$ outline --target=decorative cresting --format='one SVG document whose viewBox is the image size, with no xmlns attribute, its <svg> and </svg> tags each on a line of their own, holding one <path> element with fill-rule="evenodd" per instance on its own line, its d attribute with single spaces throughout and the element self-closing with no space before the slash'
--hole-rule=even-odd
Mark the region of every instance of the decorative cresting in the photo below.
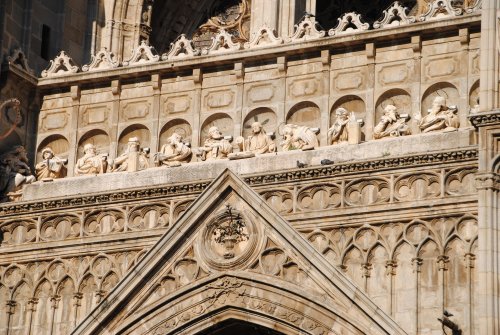
<svg viewBox="0 0 500 335">
<path fill-rule="evenodd" d="M 338 24 L 336 27 L 329 30 L 328 33 L 329 36 L 335 36 L 361 31 L 367 31 L 370 27 L 369 23 L 363 22 L 361 15 L 355 12 L 345 13 L 341 18 L 338 18 Z"/>
<path fill-rule="evenodd" d="M 324 30 L 320 30 L 321 28 L 313 15 L 306 13 L 301 22 L 294 26 L 295 30 L 293 35 L 288 38 L 287 42 L 299 42 L 317 39 L 324 37 L 326 33 Z"/>
<path fill-rule="evenodd" d="M 181 34 L 171 45 L 169 52 L 161 56 L 161 60 L 171 60 L 192 57 L 200 55 L 200 51 L 197 49 L 195 49 L 193 42 L 187 38 L 185 34 Z"/>
<path fill-rule="evenodd" d="M 22 117 L 20 105 L 20 101 L 14 98 L 13 99 L 9 99 L 1 103 L 0 106 L 0 122 L 0 140 L 5 139 L 16 129 L 18 125 L 20 125 L 22 121 Z M 8 108 L 11 108 L 14 113 L 12 115 L 8 115 Z M 5 125 L 3 124 L 2 120 L 5 120 Z M 2 117 L 3 114 L 6 117 Z"/>
<path fill-rule="evenodd" d="M 248 260 L 256 257 L 256 249 L 258 242 L 258 230 L 256 225 L 245 215 L 227 203 L 225 210 L 214 217 L 205 227 L 196 246 L 198 253 L 206 264 L 210 267 L 217 270 L 233 269 L 237 269 L 247 265 Z"/>
<path fill-rule="evenodd" d="M 428 10 L 423 14 L 419 18 L 420 21 L 426 21 L 440 19 L 448 17 L 459 16 L 463 14 L 463 8 L 454 8 L 452 5 L 450 0 L 435 0 L 428 6 Z"/>
<path fill-rule="evenodd" d="M 30 68 L 25 54 L 24 53 L 20 48 L 15 48 L 17 49 L 14 49 L 10 56 L 7 57 L 7 61 L 9 65 L 13 65 L 19 68 L 32 75 L 34 75 L 34 70 Z"/>
<path fill-rule="evenodd" d="M 236 41 L 234 37 L 225 30 L 223 28 L 219 33 L 212 38 L 212 44 L 207 48 L 202 49 L 202 55 L 225 53 L 235 51 L 242 49 L 242 43 Z"/>
<path fill-rule="evenodd" d="M 160 56 L 156 52 L 155 47 L 151 46 L 145 41 L 143 40 L 139 46 L 135 48 L 131 57 L 129 60 L 123 62 L 123 66 L 127 66 L 138 65 L 156 62 L 160 60 Z"/>
<path fill-rule="evenodd" d="M 115 58 L 114 54 L 112 52 L 108 51 L 106 47 L 103 47 L 97 54 L 92 56 L 92 60 L 90 64 L 87 64 L 82 67 L 82 72 L 105 70 L 119 67 L 119 62 Z"/>
<path fill-rule="evenodd" d="M 79 71 L 79 67 L 75 64 L 71 57 L 66 54 L 65 51 L 61 51 L 58 56 L 55 57 L 53 61 L 51 59 L 49 68 L 41 72 L 41 76 L 45 78 L 48 77 L 52 77 L 67 74 L 77 73 Z"/>
<path fill-rule="evenodd" d="M 472 13 L 473 13 L 481 9 L 483 0 L 465 0 L 464 3 L 464 11 L 469 14 Z"/>
<path fill-rule="evenodd" d="M 273 28 L 272 30 L 266 23 L 252 36 L 251 40 L 244 45 L 245 49 L 257 48 L 264 47 L 273 46 L 283 44 L 284 40 L 280 37 L 278 37 L 276 32 Z"/>
<path fill-rule="evenodd" d="M 407 16 L 409 9 L 401 4 L 396 0 L 390 7 L 383 11 L 383 16 L 380 20 L 373 22 L 373 28 L 375 29 L 391 27 L 410 24 L 415 22 L 416 18 L 413 16 Z"/>
</svg>

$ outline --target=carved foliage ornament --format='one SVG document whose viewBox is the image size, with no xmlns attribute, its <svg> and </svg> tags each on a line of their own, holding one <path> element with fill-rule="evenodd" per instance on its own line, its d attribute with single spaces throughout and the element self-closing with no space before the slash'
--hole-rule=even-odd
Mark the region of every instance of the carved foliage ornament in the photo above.
<svg viewBox="0 0 500 335">
<path fill-rule="evenodd" d="M 242 48 L 242 44 L 233 40 L 236 38 L 223 29 L 214 37 L 212 37 L 212 43 L 210 47 L 202 49 L 202 54 L 205 55 L 210 54 L 214 54 L 228 52 L 239 50 Z"/>
<path fill-rule="evenodd" d="M 119 66 L 119 62 L 114 59 L 114 55 L 112 52 L 108 51 L 106 47 L 103 47 L 97 54 L 92 56 L 92 60 L 90 64 L 84 65 L 81 70 L 85 72 L 91 71 L 115 68 Z"/>
<path fill-rule="evenodd" d="M 20 48 L 15 48 L 17 49 L 14 49 L 11 55 L 7 57 L 7 60 L 10 65 L 14 65 L 20 68 L 28 73 L 32 75 L 34 74 L 34 70 L 31 69 L 28 64 L 27 59 L 24 53 Z"/>
<path fill-rule="evenodd" d="M 45 78 L 50 77 L 67 74 L 76 73 L 78 72 L 79 68 L 74 62 L 71 57 L 66 54 L 65 51 L 61 51 L 54 59 L 50 61 L 50 65 L 48 69 L 42 71 L 41 76 Z"/>
<path fill-rule="evenodd" d="M 464 14 L 462 8 L 454 8 L 451 4 L 451 0 L 435 0 L 428 6 L 428 10 L 420 16 L 419 21 L 425 21 L 438 19 L 446 17 L 457 16 Z"/>
<path fill-rule="evenodd" d="M 193 42 L 191 40 L 187 39 L 186 35 L 182 34 L 176 39 L 176 41 L 171 44 L 170 50 L 167 54 L 163 54 L 161 58 L 163 60 L 170 60 L 191 57 L 200 55 L 200 50 L 195 49 Z"/>
<path fill-rule="evenodd" d="M 465 0 L 464 3 L 464 9 L 466 13 L 472 13 L 477 11 L 482 8 L 482 4 L 483 0 Z"/>
<path fill-rule="evenodd" d="M 297 42 L 311 40 L 320 38 L 325 36 L 326 32 L 323 30 L 318 30 L 320 27 L 318 23 L 312 15 L 306 14 L 303 19 L 300 23 L 295 25 L 295 31 L 293 35 L 289 37 L 289 42 Z"/>
<path fill-rule="evenodd" d="M 245 43 L 245 49 L 264 47 L 270 46 L 279 45 L 283 43 L 283 39 L 277 36 L 276 30 L 270 28 L 267 24 L 265 24 L 254 34 L 249 42 Z"/>
<path fill-rule="evenodd" d="M 156 54 L 156 50 L 151 46 L 143 40 L 139 46 L 133 50 L 133 54 L 129 60 L 123 62 L 124 66 L 134 65 L 147 63 L 151 63 L 159 61 L 160 56 Z"/>
<path fill-rule="evenodd" d="M 362 20 L 361 15 L 355 12 L 351 12 L 343 15 L 342 18 L 338 18 L 338 24 L 336 27 L 329 30 L 328 33 L 329 36 L 335 36 L 343 34 L 350 33 L 357 31 L 364 31 L 369 29 L 370 25 Z"/>
<path fill-rule="evenodd" d="M 383 16 L 380 20 L 373 22 L 373 28 L 376 29 L 397 26 L 401 25 L 405 25 L 416 22 L 416 18 L 413 16 L 407 16 L 409 9 L 400 4 L 397 0 L 387 9 L 383 11 Z"/>
</svg>

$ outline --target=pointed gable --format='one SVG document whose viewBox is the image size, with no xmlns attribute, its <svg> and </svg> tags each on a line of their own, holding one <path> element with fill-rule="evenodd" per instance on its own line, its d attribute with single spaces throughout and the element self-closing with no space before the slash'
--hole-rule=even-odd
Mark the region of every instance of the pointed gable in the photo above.
<svg viewBox="0 0 500 335">
<path fill-rule="evenodd" d="M 403 330 L 340 272 L 334 268 L 254 191 L 227 168 L 200 196 L 104 300 L 75 330 L 72 334 L 143 334 L 196 333 L 212 325 L 214 320 L 239 319 L 290 332 L 302 331 L 306 334 L 328 335 L 333 334 L 404 334 Z"/>
</svg>

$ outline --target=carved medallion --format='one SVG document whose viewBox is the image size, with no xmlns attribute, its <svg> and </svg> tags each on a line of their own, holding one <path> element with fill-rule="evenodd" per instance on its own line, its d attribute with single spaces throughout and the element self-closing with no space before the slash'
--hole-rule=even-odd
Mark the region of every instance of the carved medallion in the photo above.
<svg viewBox="0 0 500 335">
<path fill-rule="evenodd" d="M 237 269 L 242 267 L 247 263 L 249 259 L 256 257 L 255 252 L 258 238 L 256 225 L 245 215 L 239 211 L 226 204 L 225 210 L 216 215 L 206 226 L 201 235 L 201 239 L 197 245 L 200 250 L 198 254 L 202 256 L 207 265 L 217 270 Z"/>
</svg>

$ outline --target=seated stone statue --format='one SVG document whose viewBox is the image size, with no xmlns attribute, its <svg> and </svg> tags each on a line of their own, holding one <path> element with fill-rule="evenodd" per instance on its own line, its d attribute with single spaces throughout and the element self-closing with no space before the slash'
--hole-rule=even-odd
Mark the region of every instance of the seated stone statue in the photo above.
<svg viewBox="0 0 500 335">
<path fill-rule="evenodd" d="M 312 150 L 318 147 L 319 143 L 315 132 L 310 127 L 304 126 L 300 126 L 291 124 L 287 124 L 283 127 L 282 132 L 283 140 L 280 144 L 282 147 L 283 151 L 297 150 L 297 149 L 305 151 L 306 150 Z"/>
<path fill-rule="evenodd" d="M 124 171 L 133 172 L 146 169 L 149 167 L 149 149 L 140 149 L 140 143 L 138 137 L 133 137 L 128 140 L 127 148 L 124 152 L 113 161 L 111 172 L 120 172 Z"/>
<path fill-rule="evenodd" d="M 209 129 L 208 133 L 209 137 L 205 141 L 203 147 L 199 148 L 200 152 L 199 155 L 202 161 L 209 160 L 220 159 L 227 158 L 230 153 L 232 153 L 233 149 L 231 143 L 225 139 L 217 127 L 215 125 Z"/>
<path fill-rule="evenodd" d="M 261 123 L 259 122 L 254 122 L 252 125 L 252 135 L 248 136 L 248 137 L 245 141 L 245 151 L 251 152 L 255 154 L 261 154 L 275 152 L 276 150 L 276 146 L 274 142 L 269 135 L 266 134 Z"/>
<path fill-rule="evenodd" d="M 405 119 L 400 117 L 399 113 L 397 112 L 397 108 L 393 105 L 387 105 L 384 109 L 384 113 L 381 118 L 378 124 L 374 128 L 374 138 L 378 139 L 386 137 L 397 137 L 412 134 L 407 124 Z"/>
<path fill-rule="evenodd" d="M 457 110 L 456 106 L 446 106 L 446 99 L 443 97 L 437 96 L 434 100 L 432 104 L 431 109 L 428 110 L 428 114 L 422 118 L 418 115 L 414 118 L 419 122 L 419 126 L 423 133 L 431 132 L 440 130 L 449 131 L 458 129 L 460 124 L 457 114 Z"/>
<path fill-rule="evenodd" d="M 328 136 L 330 139 L 330 144 L 347 143 L 348 139 L 348 132 L 347 125 L 349 122 L 349 112 L 344 108 L 340 107 L 335 111 L 336 119 L 334 123 L 328 131 Z"/>
<path fill-rule="evenodd" d="M 183 163 L 187 163 L 191 160 L 192 152 L 191 148 L 186 144 L 182 140 L 182 136 L 176 133 L 174 133 L 167 139 L 167 143 L 161 147 L 161 151 L 154 155 L 154 161 L 156 166 L 179 166 Z"/>
<path fill-rule="evenodd" d="M 105 173 L 107 169 L 107 155 L 97 155 L 96 148 L 93 144 L 89 143 L 84 146 L 84 156 L 78 160 L 75 169 L 75 176 L 93 175 Z"/>
<path fill-rule="evenodd" d="M 37 179 L 32 174 L 31 170 L 28 164 L 28 160 L 26 151 L 23 146 L 15 146 L 11 151 L 0 157 L 0 199 L 3 201 L 9 200 L 14 201 L 19 200 L 22 194 L 22 187 L 26 184 L 34 183 Z"/>
</svg>

